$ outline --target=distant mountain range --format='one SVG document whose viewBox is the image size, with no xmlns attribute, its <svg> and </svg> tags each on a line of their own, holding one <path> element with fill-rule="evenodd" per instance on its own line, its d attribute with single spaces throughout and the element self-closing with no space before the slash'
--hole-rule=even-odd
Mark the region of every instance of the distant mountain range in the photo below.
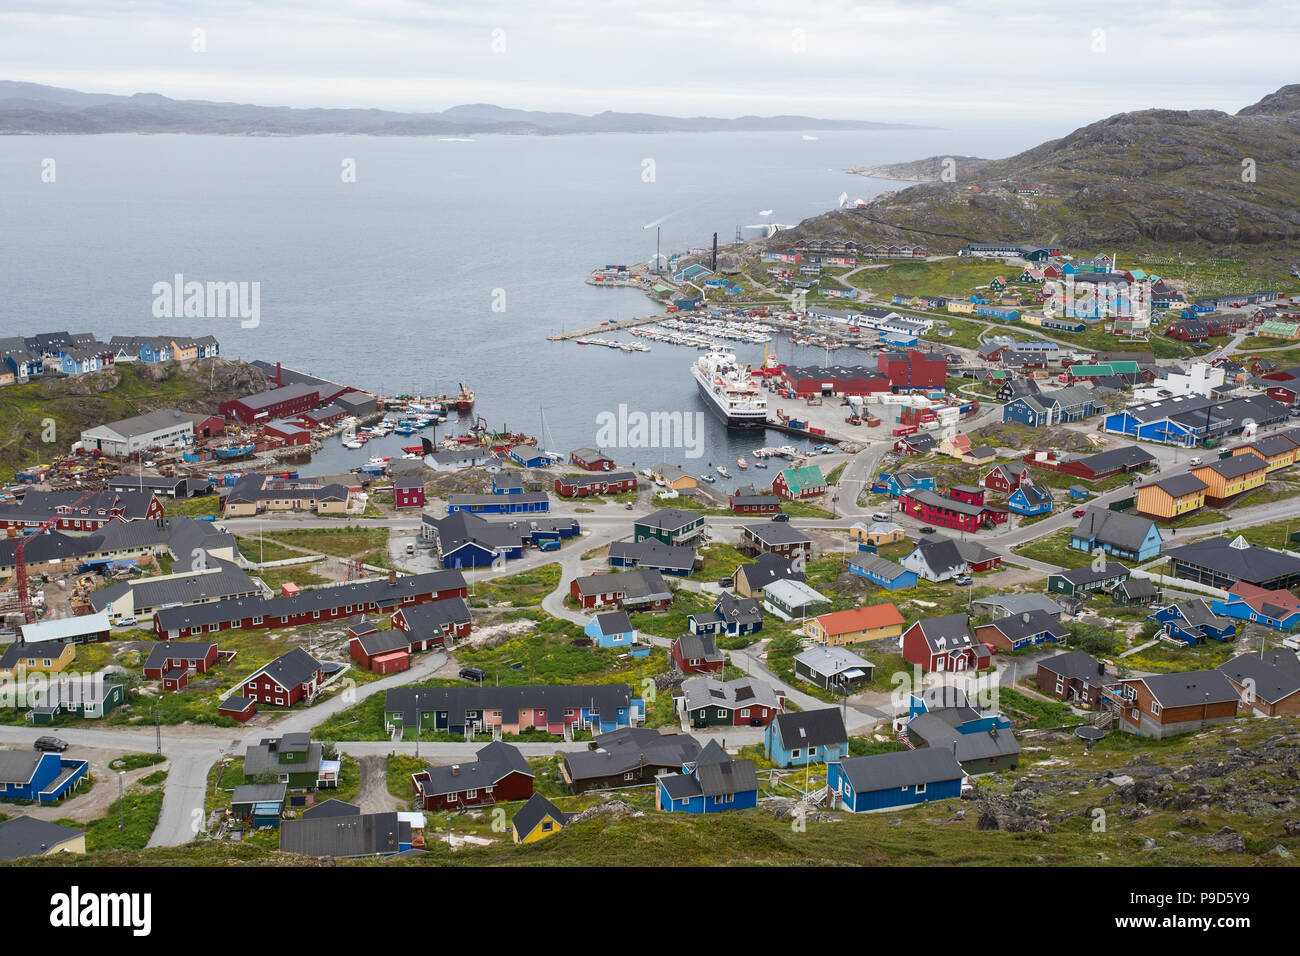
<svg viewBox="0 0 1300 956">
<path fill-rule="evenodd" d="M 1289 85 L 1234 114 L 1210 110 L 1179 111 L 1154 109 L 1115 115 L 1003 160 L 968 157 L 932 157 L 914 162 L 850 170 L 871 177 L 918 181 L 922 184 L 878 196 L 864 207 L 830 212 L 769 239 L 769 247 L 783 249 L 801 237 L 923 243 L 934 252 L 953 253 L 970 241 L 1047 241 L 1077 249 L 1200 247 L 1203 251 L 1250 243 L 1253 255 L 1274 255 L 1279 261 L 1300 259 L 1292 243 L 1300 238 L 1300 85 Z"/>
<path fill-rule="evenodd" d="M 437 113 L 409 113 L 372 109 L 332 109 L 273 107 L 195 100 L 174 100 L 157 94 L 141 93 L 130 96 L 93 94 L 23 82 L 0 81 L 0 134 L 182 133 L 187 134 L 274 135 L 353 134 L 401 136 L 500 134 L 531 135 L 563 135 L 601 133 L 636 133 L 916 129 L 906 124 L 821 119 L 790 115 L 766 117 L 746 116 L 733 119 L 705 117 L 684 118 L 638 113 L 604 112 L 589 116 L 573 113 L 518 110 L 486 104 L 461 105 Z"/>
</svg>

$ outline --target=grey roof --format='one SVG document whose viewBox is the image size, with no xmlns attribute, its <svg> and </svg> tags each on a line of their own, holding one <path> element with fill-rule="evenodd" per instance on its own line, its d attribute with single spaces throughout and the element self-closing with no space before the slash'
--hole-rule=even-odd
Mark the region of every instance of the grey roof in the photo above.
<svg viewBox="0 0 1300 956">
<path fill-rule="evenodd" d="M 680 546 L 671 546 L 655 539 L 647 539 L 640 542 L 613 542 L 609 547 L 608 556 L 611 562 L 616 559 L 633 562 L 639 566 L 650 567 L 655 569 L 689 571 L 694 569 L 696 558 L 695 548 Z"/>
<path fill-rule="evenodd" d="M 14 668 L 20 660 L 25 660 L 37 658 L 45 658 L 56 659 L 62 656 L 67 645 L 59 641 L 48 641 L 33 643 L 10 643 L 0 657 L 0 670 L 9 670 Z"/>
<path fill-rule="evenodd" d="M 595 618 L 599 631 L 603 634 L 620 634 L 629 632 L 634 629 L 626 612 L 620 610 L 597 614 Z"/>
<path fill-rule="evenodd" d="M 533 771 L 517 747 L 500 741 L 495 741 L 478 750 L 474 762 L 442 766 L 427 766 L 419 785 L 423 795 L 438 795 L 492 786 L 513 772 L 533 777 Z"/>
<path fill-rule="evenodd" d="M 26 816 L 20 816 L 0 823 L 0 860 L 11 860 L 43 854 L 52 847 L 84 835 L 86 831 L 72 828 Z"/>
<path fill-rule="evenodd" d="M 711 660 L 722 660 L 724 656 L 721 652 L 717 650 L 715 639 L 712 634 L 703 634 L 687 633 L 676 639 L 683 658 L 688 661 L 696 659 Z"/>
<path fill-rule="evenodd" d="M 931 649 L 937 651 L 972 646 L 976 643 L 972 634 L 967 614 L 962 613 L 953 614 L 923 619 L 917 622 L 920 626 L 922 635 Z"/>
<path fill-rule="evenodd" d="M 168 661 L 181 660 L 203 660 L 214 643 L 200 641 L 198 642 L 159 642 L 151 645 L 149 654 L 143 666 L 145 669 L 160 668 Z"/>
<path fill-rule="evenodd" d="M 1091 684 L 1100 685 L 1106 682 L 1104 665 L 1085 651 L 1071 651 L 1040 661 L 1039 665 L 1066 679 L 1077 679 Z"/>
<path fill-rule="evenodd" d="M 243 597 L 261 596 L 263 590 L 243 571 L 234 563 L 214 558 L 210 569 L 157 580 L 143 579 L 128 583 L 133 593 L 132 599 L 137 610 L 154 609 L 166 606 L 186 606 Z M 115 590 L 114 595 L 106 596 L 97 591 L 91 594 L 91 606 L 101 611 L 112 600 L 122 595 Z"/>
<path fill-rule="evenodd" d="M 1001 610 L 1008 614 L 1016 614 L 1028 611 L 1040 610 L 1056 616 L 1061 613 L 1061 607 L 1052 599 L 1044 594 L 996 594 L 974 599 L 972 604 Z"/>
<path fill-rule="evenodd" d="M 934 535 L 917 542 L 913 553 L 919 552 L 921 558 L 929 569 L 937 574 L 942 574 L 955 571 L 959 573 L 966 571 L 966 561 L 962 556 L 955 541 L 940 535 Z"/>
<path fill-rule="evenodd" d="M 1049 633 L 1058 638 L 1064 638 L 1069 632 L 1059 621 L 1057 617 L 1040 610 L 1033 610 L 995 620 L 991 624 L 1013 642 L 1017 640 L 1043 633 Z"/>
<path fill-rule="evenodd" d="M 1081 539 L 1106 543 L 1127 551 L 1138 552 L 1154 523 L 1151 519 L 1090 505 L 1074 532 L 1074 536 Z"/>
<path fill-rule="evenodd" d="M 757 777 L 753 762 L 748 759 L 728 760 L 704 763 L 702 759 L 697 765 L 696 775 L 702 792 L 705 796 L 717 797 L 723 795 L 756 791 L 758 787 Z"/>
<path fill-rule="evenodd" d="M 737 570 L 738 574 L 743 572 L 747 582 L 751 588 L 761 588 L 776 580 L 786 579 L 805 581 L 805 572 L 795 570 L 790 559 L 772 553 L 762 553 L 752 562 L 740 565 Z"/>
<path fill-rule="evenodd" d="M 1147 450 L 1135 445 L 1128 445 L 1112 450 L 1082 457 L 1075 461 L 1096 474 L 1107 472 L 1119 468 L 1130 469 L 1143 466 L 1156 461 L 1156 456 Z"/>
<path fill-rule="evenodd" d="M 286 689 L 292 689 L 312 679 L 321 668 L 320 662 L 300 646 L 295 648 L 276 658 L 241 682 L 245 684 L 256 676 L 264 674 Z"/>
<path fill-rule="evenodd" d="M 1216 669 L 1242 686 L 1248 681 L 1253 681 L 1253 690 L 1256 697 L 1270 704 L 1275 703 L 1300 692 L 1300 659 L 1293 651 L 1281 650 L 1256 654 L 1244 654 L 1223 663 Z"/>
<path fill-rule="evenodd" d="M 532 832 L 548 816 L 554 819 L 562 826 L 567 824 L 572 815 L 560 810 L 549 800 L 540 793 L 534 793 L 524 805 L 514 814 L 511 823 L 517 835 L 523 837 Z"/>
<path fill-rule="evenodd" d="M 801 663 L 813 673 L 830 677 L 854 668 L 870 670 L 873 666 L 870 662 L 845 648 L 832 646 L 817 646 L 797 654 L 794 659 L 797 663 Z"/>
<path fill-rule="evenodd" d="M 1199 670 L 1177 673 L 1152 675 L 1133 679 L 1144 682 L 1156 700 L 1165 708 L 1181 707 L 1209 703 L 1219 703 L 1239 700 L 1239 694 L 1220 670 Z"/>
<path fill-rule="evenodd" d="M 602 719 L 618 710 L 631 708 L 632 695 L 627 684 L 578 684 L 539 686 L 532 685 L 500 686 L 399 687 L 386 691 L 384 714 L 401 713 L 404 726 L 415 727 L 415 710 L 418 693 L 420 710 L 424 713 L 446 713 L 449 726 L 464 726 L 466 711 L 501 710 L 504 724 L 515 724 L 520 709 L 544 709 L 550 714 L 585 707 L 593 707 L 601 712 Z"/>
<path fill-rule="evenodd" d="M 86 430 L 91 433 L 102 430 L 114 432 L 123 438 L 129 438 L 145 436 L 158 431 L 171 429 L 181 424 L 193 422 L 193 416 L 176 410 L 160 410 L 96 426 Z"/>
<path fill-rule="evenodd" d="M 944 719 L 945 715 L 938 712 L 927 712 L 911 719 L 907 725 L 909 734 L 914 733 L 926 742 L 927 748 L 942 749 L 951 755 L 954 751 L 957 761 L 962 762 L 1018 755 L 1021 747 L 1009 729 L 992 726 L 985 731 L 965 733 Z"/>
<path fill-rule="evenodd" d="M 396 853 L 400 844 L 411 842 L 411 824 L 399 821 L 396 811 L 352 816 L 339 816 L 285 821 L 280 828 L 280 851 L 319 857 L 352 857 Z"/>
<path fill-rule="evenodd" d="M 1209 469 L 1214 471 L 1226 479 L 1230 479 L 1265 470 L 1268 466 L 1266 461 L 1252 454 L 1245 454 L 1222 459 L 1218 459 L 1196 466 L 1194 470 Z"/>
<path fill-rule="evenodd" d="M 364 654 L 370 657 L 402 649 L 409 649 L 414 638 L 406 632 L 399 629 L 394 628 L 387 631 L 373 631 L 354 636 L 349 640 L 355 640 Z"/>
<path fill-rule="evenodd" d="M 634 601 L 670 597 L 671 591 L 658 570 L 652 569 L 634 569 L 617 573 L 588 575 L 576 579 L 580 595 L 589 596 L 619 592 L 623 592 L 627 599 Z"/>
<path fill-rule="evenodd" d="M 699 513 L 683 509 L 673 509 L 669 508 L 657 510 L 641 518 L 635 520 L 635 524 L 662 531 L 676 531 L 696 522 L 701 521 L 703 516 Z"/>
<path fill-rule="evenodd" d="M 15 784 L 26 784 L 31 780 L 40 761 L 41 753 L 34 751 L 0 751 L 0 783 Z"/>
<path fill-rule="evenodd" d="M 453 597 L 440 600 L 405 606 L 400 609 L 403 618 L 410 628 L 410 632 L 414 637 L 407 637 L 408 641 L 422 638 L 435 631 L 444 634 L 448 626 L 465 623 L 471 621 L 471 613 L 464 598 Z"/>
<path fill-rule="evenodd" d="M 342 801 L 336 798 L 330 798 L 303 811 L 301 819 L 319 819 L 344 816 L 360 816 L 360 806 Z"/>
<path fill-rule="evenodd" d="M 808 543 L 812 541 L 807 534 L 787 522 L 770 522 L 744 526 L 742 530 L 763 543 L 770 546 L 779 546 Z"/>
<path fill-rule="evenodd" d="M 701 748 L 697 740 L 690 735 L 677 733 L 664 733 L 657 729 L 627 727 L 594 737 L 588 750 L 567 752 L 564 757 L 570 778 L 576 781 L 601 778 L 625 773 L 642 766 L 652 768 L 678 768 L 697 757 Z"/>
<path fill-rule="evenodd" d="M 236 805 L 269 802 L 276 802 L 283 803 L 287 790 L 287 785 L 282 783 L 273 784 L 247 784 L 236 787 L 233 791 L 231 799 L 232 805 Z"/>
<path fill-rule="evenodd" d="M 318 773 L 322 758 L 322 747 L 320 743 L 310 741 L 308 735 L 304 734 L 287 734 L 280 738 L 265 738 L 257 744 L 248 746 L 245 757 L 244 772 L 246 777 L 269 771 L 284 773 Z M 278 755 L 284 752 L 304 752 L 308 755 L 302 763 L 281 764 Z"/>
<path fill-rule="evenodd" d="M 1151 579 L 1143 577 L 1131 577 L 1117 585 L 1116 589 L 1122 592 L 1127 597 L 1134 600 L 1150 598 L 1156 596 L 1156 588 Z"/>
<path fill-rule="evenodd" d="M 1177 498 L 1208 489 L 1208 484 L 1189 472 L 1164 477 L 1138 487 L 1156 486 L 1171 496 Z"/>
<path fill-rule="evenodd" d="M 848 736 L 840 710 L 836 708 L 823 709 L 778 715 L 772 722 L 778 736 L 786 749 L 824 746 L 847 743 Z"/>
<path fill-rule="evenodd" d="M 1077 586 L 1103 580 L 1116 576 L 1129 577 L 1128 568 L 1118 563 L 1106 561 L 1101 570 L 1094 570 L 1091 566 L 1054 572 L 1050 576 L 1060 577 Z"/>
<path fill-rule="evenodd" d="M 845 775 L 857 793 L 896 789 L 903 787 L 962 779 L 964 774 L 957 760 L 949 750 L 927 748 L 850 758 L 840 762 Z"/>
<path fill-rule="evenodd" d="M 733 710 L 756 706 L 779 709 L 780 701 L 775 691 L 766 683 L 749 677 L 742 677 L 729 681 L 720 681 L 711 677 L 701 675 L 687 678 L 681 686 L 687 710 L 693 710 L 708 707 L 715 707 Z"/>
<path fill-rule="evenodd" d="M 1180 561 L 1208 568 L 1233 579 L 1250 583 L 1266 582 L 1278 578 L 1300 573 L 1300 559 L 1278 551 L 1252 545 L 1234 547 L 1227 537 L 1217 537 L 1166 550 L 1165 554 L 1173 561 Z"/>
</svg>

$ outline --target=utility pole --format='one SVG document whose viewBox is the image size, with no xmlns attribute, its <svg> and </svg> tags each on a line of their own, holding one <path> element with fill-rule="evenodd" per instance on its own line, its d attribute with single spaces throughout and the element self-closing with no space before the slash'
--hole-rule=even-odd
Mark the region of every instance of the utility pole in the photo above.
<svg viewBox="0 0 1300 956">
<path fill-rule="evenodd" d="M 125 824 L 124 780 L 126 771 L 119 771 L 119 803 L 121 815 L 118 829 L 120 831 L 124 830 Z"/>
<path fill-rule="evenodd" d="M 157 705 L 151 709 L 155 718 L 156 742 L 156 754 L 162 756 L 161 743 L 160 714 Z"/>
</svg>

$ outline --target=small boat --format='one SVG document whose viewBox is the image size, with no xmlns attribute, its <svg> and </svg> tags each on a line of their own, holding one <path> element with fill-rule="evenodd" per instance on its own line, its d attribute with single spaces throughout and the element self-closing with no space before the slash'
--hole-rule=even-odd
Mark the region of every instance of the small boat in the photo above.
<svg viewBox="0 0 1300 956">
<path fill-rule="evenodd" d="M 745 459 L 742 457 L 737 459 L 737 466 L 742 469 L 747 469 L 748 465 Z"/>
<path fill-rule="evenodd" d="M 766 469 L 769 467 L 767 463 L 762 461 L 757 461 L 754 463 L 754 467 L 760 469 Z"/>
<path fill-rule="evenodd" d="M 724 478 L 730 478 L 731 476 L 725 467 L 719 466 L 715 469 L 718 475 Z"/>
<path fill-rule="evenodd" d="M 235 445 L 212 449 L 214 454 L 218 459 L 236 459 L 251 454 L 256 446 L 251 444 L 236 446 Z"/>
<path fill-rule="evenodd" d="M 359 449 L 363 447 L 363 443 L 355 440 L 350 440 L 342 442 L 343 447 L 351 449 Z"/>
<path fill-rule="evenodd" d="M 710 483 L 715 483 L 716 479 L 714 475 L 708 474 L 703 474 L 700 476 L 703 481 Z"/>
<path fill-rule="evenodd" d="M 395 433 L 403 436 L 414 434 L 416 429 L 408 425 L 403 424 L 394 429 Z"/>
</svg>

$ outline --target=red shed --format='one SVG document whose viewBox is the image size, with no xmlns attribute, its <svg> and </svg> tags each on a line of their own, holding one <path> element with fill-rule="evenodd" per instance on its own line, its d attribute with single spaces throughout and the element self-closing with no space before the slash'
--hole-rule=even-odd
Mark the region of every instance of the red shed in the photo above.
<svg viewBox="0 0 1300 956">
<path fill-rule="evenodd" d="M 218 715 L 232 719 L 242 723 L 248 721 L 256 712 L 256 702 L 248 698 L 237 696 L 232 696 L 222 701 L 218 708 Z"/>
<path fill-rule="evenodd" d="M 425 490 L 423 480 L 417 476 L 400 476 L 393 481 L 395 507 L 399 509 L 416 508 L 423 508 L 425 504 Z"/>
</svg>

